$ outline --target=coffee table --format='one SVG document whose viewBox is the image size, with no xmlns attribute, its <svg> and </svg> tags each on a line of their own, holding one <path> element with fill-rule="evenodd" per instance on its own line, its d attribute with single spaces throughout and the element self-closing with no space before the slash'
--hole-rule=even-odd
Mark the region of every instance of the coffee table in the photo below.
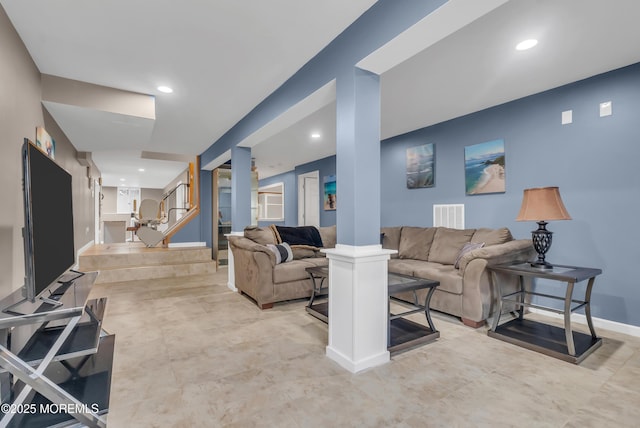
<svg viewBox="0 0 640 428">
<path fill-rule="evenodd" d="M 310 299 L 305 309 L 308 313 L 326 323 L 328 323 L 328 276 L 329 270 L 327 266 L 320 267 L 312 267 L 306 268 L 306 270 L 312 280 L 313 288 Z M 322 298 L 322 302 L 314 302 L 318 298 Z M 327 284 L 325 286 L 325 280 Z"/>
<path fill-rule="evenodd" d="M 393 353 L 426 343 L 440 337 L 440 333 L 435 327 L 431 318 L 429 304 L 436 287 L 441 283 L 437 281 L 389 272 L 388 277 L 388 294 L 389 298 L 387 347 L 389 351 Z M 328 281 L 329 267 L 310 267 L 306 269 L 313 283 L 312 295 L 305 309 L 308 313 L 324 322 L 328 323 Z M 417 323 L 405 318 L 406 316 L 424 311 L 428 326 Z M 409 308 L 407 311 L 395 314 L 391 313 L 390 303 L 393 302 Z M 411 304 L 394 296 L 404 292 L 413 292 L 414 300 Z M 418 301 L 417 290 L 429 289 L 425 298 L 424 304 Z M 318 298 L 323 300 L 317 303 Z"/>
</svg>

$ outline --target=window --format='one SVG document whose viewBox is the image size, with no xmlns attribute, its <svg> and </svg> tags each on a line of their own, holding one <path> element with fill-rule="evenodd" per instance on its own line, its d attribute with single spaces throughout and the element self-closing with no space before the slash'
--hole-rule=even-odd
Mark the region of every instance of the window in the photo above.
<svg viewBox="0 0 640 428">
<path fill-rule="evenodd" d="M 139 207 L 140 201 L 140 188 L 126 187 L 117 187 L 117 195 L 116 208 L 118 214 L 130 214 L 134 212 L 134 200 L 136 200 Z"/>
<path fill-rule="evenodd" d="M 278 183 L 267 186 L 261 187 L 258 192 L 258 202 L 259 212 L 258 219 L 262 221 L 284 221 L 284 196 L 283 192 L 284 188 L 284 183 Z"/>
</svg>

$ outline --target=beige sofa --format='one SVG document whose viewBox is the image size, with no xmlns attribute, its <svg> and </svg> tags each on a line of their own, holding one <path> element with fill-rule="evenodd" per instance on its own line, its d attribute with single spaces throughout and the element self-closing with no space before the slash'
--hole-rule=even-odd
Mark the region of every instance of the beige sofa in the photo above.
<svg viewBox="0 0 640 428">
<path fill-rule="evenodd" d="M 461 318 L 466 325 L 478 327 L 492 314 L 496 297 L 492 288 L 486 265 L 531 260 L 535 255 L 530 239 L 514 240 L 508 229 L 473 229 L 459 230 L 444 228 L 428 228 L 404 226 L 381 228 L 383 248 L 397 250 L 389 262 L 389 271 L 419 277 L 437 280 L 441 283 L 432 297 L 430 307 Z M 273 252 L 266 244 L 277 244 L 277 239 L 271 228 L 248 228 L 243 237 L 230 237 L 229 243 L 234 259 L 235 284 L 239 291 L 254 299 L 261 309 L 271 308 L 275 302 L 310 297 L 312 284 L 305 269 L 311 266 L 328 266 L 328 261 L 321 252 L 310 247 L 293 247 L 294 260 L 278 264 Z M 336 242 L 335 226 L 319 229 L 324 248 L 333 248 Z M 514 277 L 499 278 L 506 289 L 515 289 L 517 283 Z M 469 247 L 480 246 L 471 244 L 485 244 L 480 248 L 472 249 L 460 254 L 467 243 Z M 413 302 L 413 294 L 398 296 Z M 419 292 L 418 298 L 424 302 L 425 295 Z"/>
<path fill-rule="evenodd" d="M 403 274 L 440 281 L 440 286 L 434 291 L 429 308 L 460 317 L 464 324 L 477 328 L 487 320 L 495 307 L 496 298 L 486 266 L 504 263 L 531 260 L 536 256 L 530 239 L 514 240 L 508 228 L 494 229 L 485 228 L 460 230 L 441 227 L 433 228 L 411 227 L 406 226 L 382 228 L 384 248 L 398 251 L 389 262 L 389 272 Z M 515 291 L 517 285 L 517 278 L 509 276 L 499 278 L 504 291 Z M 419 301 L 424 301 L 427 290 L 420 290 L 418 294 Z M 399 296 L 409 301 L 413 301 L 413 295 L 408 293 Z M 469 249 L 463 252 L 466 243 Z"/>
<path fill-rule="evenodd" d="M 274 303 L 293 299 L 306 298 L 310 297 L 313 285 L 305 268 L 316 266 L 328 266 L 328 259 L 316 248 L 301 246 L 292 246 L 294 260 L 278 264 L 274 253 L 266 246 L 279 243 L 271 227 L 251 227 L 244 230 L 244 236 L 229 236 L 229 245 L 234 257 L 234 269 L 235 285 L 238 291 L 252 298 L 261 309 L 270 309 Z M 336 226 L 318 228 L 324 248 L 334 248 L 336 243 Z"/>
</svg>

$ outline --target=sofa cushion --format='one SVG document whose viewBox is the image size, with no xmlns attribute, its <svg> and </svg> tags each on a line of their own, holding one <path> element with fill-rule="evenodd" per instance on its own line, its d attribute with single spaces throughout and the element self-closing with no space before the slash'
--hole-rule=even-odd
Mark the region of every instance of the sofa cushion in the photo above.
<svg viewBox="0 0 640 428">
<path fill-rule="evenodd" d="M 309 276 L 305 269 L 314 266 L 312 263 L 308 263 L 304 260 L 294 260 L 290 262 L 276 265 L 273 269 L 273 280 L 274 284 L 289 282 L 299 280 L 303 280 L 309 278 Z"/>
<path fill-rule="evenodd" d="M 451 265 L 453 266 L 457 256 L 465 243 L 469 242 L 475 232 L 475 229 L 469 229 L 461 230 L 442 227 L 438 227 L 434 237 L 430 252 L 429 253 L 428 261 Z"/>
<path fill-rule="evenodd" d="M 270 244 L 266 245 L 269 250 L 272 251 L 275 257 L 275 263 L 278 264 L 288 262 L 294 259 L 292 250 L 290 246 L 286 243 L 277 244 L 276 245 Z"/>
<path fill-rule="evenodd" d="M 382 240 L 381 244 L 383 249 L 387 249 L 394 250 L 398 251 L 399 249 L 401 234 L 402 227 L 401 226 L 397 227 L 381 227 Z M 398 254 L 391 254 L 391 258 L 398 258 Z"/>
<path fill-rule="evenodd" d="M 399 245 L 399 259 L 409 259 L 427 261 L 429 256 L 431 246 L 436 232 L 436 228 L 427 228 L 406 226 L 402 227 Z"/>
<path fill-rule="evenodd" d="M 293 255 L 293 259 L 296 260 L 316 257 L 317 253 L 315 247 L 302 246 L 296 245 L 292 245 L 291 248 Z"/>
<path fill-rule="evenodd" d="M 320 226 L 319 231 L 322 242 L 324 248 L 335 248 L 337 240 L 336 225 L 331 226 L 321 227 Z"/>
<path fill-rule="evenodd" d="M 473 236 L 471 240 L 473 242 L 484 242 L 486 247 L 487 246 L 500 244 L 514 240 L 508 228 L 505 227 L 497 229 L 483 228 L 477 229 Z"/>
<path fill-rule="evenodd" d="M 445 291 L 456 294 L 463 294 L 463 278 L 459 271 L 449 264 L 426 263 L 414 270 L 413 276 L 421 278 L 435 280 L 441 282 L 437 289 L 443 291 Z"/>
<path fill-rule="evenodd" d="M 431 263 L 419 260 L 403 259 L 393 259 L 388 261 L 388 272 L 396 273 L 413 276 L 414 272 L 418 269 L 420 269 L 426 266 L 440 266 L 440 264 Z"/>
<path fill-rule="evenodd" d="M 249 226 L 244 229 L 244 236 L 249 239 L 261 245 L 277 244 L 275 236 L 272 229 L 268 227 L 263 228 L 254 226 Z"/>
</svg>

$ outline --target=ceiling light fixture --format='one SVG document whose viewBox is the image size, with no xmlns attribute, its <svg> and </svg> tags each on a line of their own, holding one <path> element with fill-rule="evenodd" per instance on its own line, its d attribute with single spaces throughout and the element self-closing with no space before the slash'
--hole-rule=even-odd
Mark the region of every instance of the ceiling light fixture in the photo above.
<svg viewBox="0 0 640 428">
<path fill-rule="evenodd" d="M 322 136 L 318 133 L 312 133 L 311 136 L 311 138 L 316 139 L 318 139 Z"/>
<path fill-rule="evenodd" d="M 160 92 L 167 93 L 172 93 L 173 91 L 173 89 L 167 86 L 158 86 L 157 88 Z"/>
<path fill-rule="evenodd" d="M 139 168 L 138 170 L 139 172 L 143 172 L 146 170 L 143 168 Z"/>
<path fill-rule="evenodd" d="M 527 50 L 532 48 L 538 44 L 538 41 L 535 39 L 528 39 L 521 42 L 516 45 L 516 50 L 523 51 L 523 50 Z"/>
<path fill-rule="evenodd" d="M 126 181 L 126 179 L 124 178 L 120 178 L 120 181 Z"/>
</svg>

